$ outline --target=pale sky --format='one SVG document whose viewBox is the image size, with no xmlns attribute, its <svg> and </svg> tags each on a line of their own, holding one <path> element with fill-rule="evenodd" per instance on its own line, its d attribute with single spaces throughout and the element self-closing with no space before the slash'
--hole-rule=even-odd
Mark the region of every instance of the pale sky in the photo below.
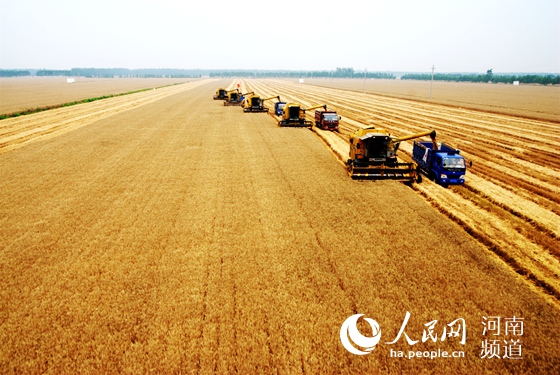
<svg viewBox="0 0 560 375">
<path fill-rule="evenodd" d="M 352 67 L 356 70 L 428 72 L 434 64 L 437 72 L 485 72 L 490 68 L 495 73 L 528 72 L 560 73 L 560 0 L 326 0 L 316 1 L 294 0 L 267 1 L 201 0 L 194 1 L 150 0 L 0 0 L 0 69 L 66 69 L 82 67 L 112 68 L 249 69 L 331 70 L 341 67 Z"/>
</svg>

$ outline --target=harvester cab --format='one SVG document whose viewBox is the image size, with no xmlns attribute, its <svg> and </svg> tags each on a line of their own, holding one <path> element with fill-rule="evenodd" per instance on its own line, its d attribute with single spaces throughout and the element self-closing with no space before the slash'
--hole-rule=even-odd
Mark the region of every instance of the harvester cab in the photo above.
<svg viewBox="0 0 560 375">
<path fill-rule="evenodd" d="M 280 96 L 275 96 L 262 99 L 257 95 L 251 95 L 245 100 L 243 112 L 244 111 L 245 113 L 250 112 L 268 112 L 268 108 L 264 107 L 264 101 L 276 98 L 280 101 Z"/>
<path fill-rule="evenodd" d="M 373 179 L 391 179 L 412 182 L 416 179 L 419 179 L 418 167 L 416 163 L 409 163 L 399 162 L 397 156 L 397 152 L 401 142 L 408 140 L 425 136 L 430 136 L 433 142 L 435 142 L 436 134 L 435 130 L 410 135 L 401 137 L 393 137 L 389 132 L 384 129 L 377 129 L 373 126 L 358 129 L 355 133 L 350 135 L 350 149 L 349 158 L 347 161 L 347 169 L 349 174 L 352 178 Z"/>
<path fill-rule="evenodd" d="M 326 105 L 320 105 L 308 108 L 302 108 L 301 104 L 297 103 L 287 103 L 284 107 L 282 111 L 282 115 L 280 121 L 277 123 L 282 127 L 286 126 L 297 127 L 312 127 L 313 123 L 311 120 L 306 120 L 306 111 L 315 109 L 323 107 L 326 111 Z"/>
<path fill-rule="evenodd" d="M 213 96 L 213 99 L 216 100 L 227 100 L 228 98 L 228 92 L 226 89 L 222 88 L 221 88 L 216 91 L 216 95 Z"/>
</svg>

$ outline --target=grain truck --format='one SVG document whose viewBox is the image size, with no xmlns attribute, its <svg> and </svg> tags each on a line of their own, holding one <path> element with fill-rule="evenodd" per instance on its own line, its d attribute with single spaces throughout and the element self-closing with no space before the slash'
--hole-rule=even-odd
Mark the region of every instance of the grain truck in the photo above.
<svg viewBox="0 0 560 375">
<path fill-rule="evenodd" d="M 338 131 L 340 117 L 337 114 L 337 112 L 331 110 L 327 111 L 328 110 L 321 110 L 319 109 L 315 111 L 315 125 L 321 129 L 325 130 Z"/>
<path fill-rule="evenodd" d="M 282 116 L 283 110 L 283 109 L 287 103 L 282 101 L 279 101 L 274 104 L 274 111 L 276 116 Z"/>
<path fill-rule="evenodd" d="M 432 142 L 428 142 L 414 141 L 413 148 L 412 158 L 418 165 L 421 171 L 429 176 L 430 179 L 434 179 L 437 183 L 445 186 L 451 184 L 465 184 L 466 163 L 464 157 L 460 155 L 460 151 L 443 143 L 437 145 L 437 149 L 434 149 Z"/>
</svg>

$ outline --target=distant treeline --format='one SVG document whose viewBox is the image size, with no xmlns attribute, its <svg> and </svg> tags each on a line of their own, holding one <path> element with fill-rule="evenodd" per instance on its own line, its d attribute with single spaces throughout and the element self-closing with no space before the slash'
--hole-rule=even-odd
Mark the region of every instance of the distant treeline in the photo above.
<svg viewBox="0 0 560 375">
<path fill-rule="evenodd" d="M 174 78 L 196 78 L 204 76 L 227 78 L 235 77 L 252 78 L 264 78 L 268 77 L 277 78 L 359 78 L 382 79 L 396 79 L 395 75 L 391 73 L 387 73 L 360 71 L 356 71 L 352 68 L 336 68 L 336 70 L 308 71 L 278 70 L 199 70 L 171 69 L 137 69 L 133 70 L 124 68 L 73 68 L 69 70 L 49 70 L 45 69 L 37 70 L 0 70 L 2 76 L 6 77 L 25 76 L 57 76 L 99 78 L 128 77 L 153 78 L 165 77 Z"/>
<path fill-rule="evenodd" d="M 560 75 L 555 76 L 550 74 L 544 75 L 516 75 L 494 74 L 490 72 L 486 74 L 434 74 L 433 79 L 439 81 L 468 82 L 484 82 L 513 84 L 513 82 L 517 81 L 523 84 L 538 84 L 543 85 L 556 84 L 560 84 Z M 401 80 L 432 80 L 432 74 L 418 74 L 412 73 L 401 76 Z"/>
<path fill-rule="evenodd" d="M 337 68 L 333 71 L 321 70 L 323 71 L 302 71 L 280 70 L 224 70 L 212 71 L 209 73 L 210 77 L 230 78 L 231 77 L 256 78 L 265 78 L 269 77 L 274 78 L 357 78 L 388 79 L 397 79 L 394 75 L 390 73 L 369 72 L 365 71 L 361 72 L 357 72 L 352 68 Z"/>
<path fill-rule="evenodd" d="M 198 78 L 204 76 L 208 76 L 216 78 L 231 78 L 235 77 L 246 78 L 342 78 L 397 79 L 393 73 L 379 72 L 356 71 L 352 68 L 338 68 L 334 70 L 312 70 L 306 71 L 284 70 L 220 70 L 184 69 L 137 69 L 115 68 L 73 68 L 69 70 L 8 70 L 0 69 L 0 77 L 41 76 L 59 76 L 97 78 L 111 78 L 115 77 L 124 78 L 132 77 L 143 78 Z M 440 73 L 434 74 L 433 79 L 439 81 L 472 82 L 512 83 L 518 81 L 523 84 L 539 84 L 543 85 L 560 84 L 560 75 L 544 74 L 513 75 L 499 74 L 493 74 L 491 69 L 484 74 L 464 74 L 458 73 L 446 74 Z M 401 80 L 431 80 L 433 75 L 422 73 L 406 73 L 401 76 Z"/>
<path fill-rule="evenodd" d="M 11 77 L 30 76 L 31 74 L 31 72 L 27 70 L 5 70 L 1 69 L 0 72 L 0 77 Z"/>
<path fill-rule="evenodd" d="M 137 69 L 115 68 L 107 68 L 103 69 L 95 68 L 74 68 L 70 71 L 73 76 L 94 77 L 101 78 L 124 77 L 155 78 L 167 77 L 172 78 L 198 78 L 203 75 L 203 71 L 192 69 Z"/>
<path fill-rule="evenodd" d="M 72 74 L 70 70 L 40 70 L 36 72 L 37 77 L 38 76 L 72 76 Z"/>
<path fill-rule="evenodd" d="M 134 70 L 123 68 L 110 68 L 106 69 L 90 68 L 73 68 L 69 70 L 50 70 L 46 69 L 36 70 L 6 70 L 0 69 L 0 77 L 7 77 L 30 76 L 57 76 L 76 77 L 99 78 L 129 77 L 150 78 L 159 78 L 163 77 L 176 78 L 199 78 L 205 73 L 200 70 L 170 69 L 138 69 Z"/>
</svg>

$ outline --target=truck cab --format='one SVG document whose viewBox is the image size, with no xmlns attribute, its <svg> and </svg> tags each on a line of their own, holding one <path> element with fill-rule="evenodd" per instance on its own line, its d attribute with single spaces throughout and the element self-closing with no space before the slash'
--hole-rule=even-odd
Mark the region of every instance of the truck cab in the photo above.
<svg viewBox="0 0 560 375">
<path fill-rule="evenodd" d="M 465 179 L 466 165 L 464 158 L 461 156 L 451 154 L 451 155 L 441 153 L 437 153 L 435 159 L 435 164 L 432 168 L 433 174 L 437 181 L 442 185 L 449 184 L 463 184 Z"/>
</svg>

